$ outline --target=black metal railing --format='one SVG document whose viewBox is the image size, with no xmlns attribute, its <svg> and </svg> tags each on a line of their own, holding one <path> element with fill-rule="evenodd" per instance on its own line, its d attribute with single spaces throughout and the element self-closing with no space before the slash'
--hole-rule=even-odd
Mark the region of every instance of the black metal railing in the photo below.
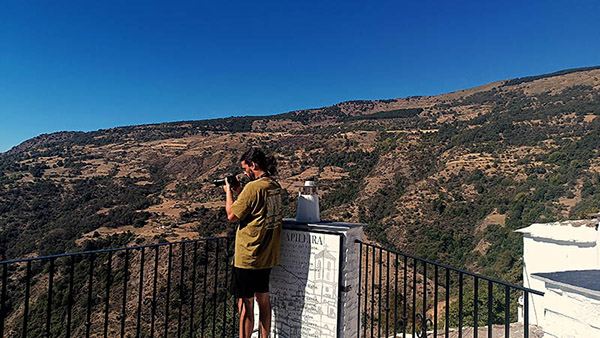
<svg viewBox="0 0 600 338">
<path fill-rule="evenodd" d="M 360 337 L 445 337 L 511 337 L 511 324 L 517 320 L 517 300 L 522 293 L 523 305 L 523 337 L 529 337 L 529 295 L 544 296 L 541 292 L 430 261 L 397 251 L 390 250 L 376 245 L 357 241 L 360 253 L 359 270 L 358 309 L 361 320 L 357 323 Z"/>
<path fill-rule="evenodd" d="M 195 240 L 91 251 L 5 261 L 0 262 L 1 283 L 0 306 L 0 333 L 2 337 L 216 337 L 234 336 L 237 330 L 236 308 L 233 299 L 227 291 L 229 283 L 233 242 L 230 237 L 214 237 Z"/>
<path fill-rule="evenodd" d="M 214 237 L 195 240 L 81 252 L 0 262 L 0 334 L 4 337 L 234 337 L 237 331 L 236 303 L 227 290 L 230 282 L 233 241 L 231 237 Z M 480 337 L 509 337 L 516 317 L 517 297 L 523 295 L 524 337 L 529 337 L 529 295 L 543 295 L 543 293 L 357 240 L 360 252 L 358 302 L 360 319 L 357 323 L 360 337 L 380 337 L 478 337 L 480 328 L 484 330 Z M 495 332 L 501 327 L 502 333 Z"/>
</svg>

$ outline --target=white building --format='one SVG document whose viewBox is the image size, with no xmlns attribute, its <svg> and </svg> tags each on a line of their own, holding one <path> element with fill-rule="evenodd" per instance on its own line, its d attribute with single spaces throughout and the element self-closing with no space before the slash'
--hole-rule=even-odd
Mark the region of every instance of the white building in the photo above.
<svg viewBox="0 0 600 338">
<path fill-rule="evenodd" d="M 523 234 L 524 245 L 523 258 L 523 286 L 545 292 L 545 297 L 529 295 L 529 322 L 542 327 L 549 337 L 578 337 L 581 335 L 556 335 L 547 330 L 561 326 L 568 327 L 575 324 L 566 320 L 574 314 L 568 312 L 571 305 L 576 307 L 581 305 L 567 304 L 566 299 L 573 300 L 581 296 L 583 301 L 594 305 L 594 296 L 598 305 L 600 299 L 595 296 L 594 285 L 587 285 L 582 288 L 577 282 L 581 276 L 594 275 L 594 271 L 580 272 L 587 270 L 600 270 L 600 237 L 598 229 L 598 219 L 593 219 L 536 224 L 516 231 Z M 567 292 L 572 292 L 578 290 L 578 296 L 561 297 Z M 580 324 L 596 326 L 600 338 L 600 326 L 596 323 Z M 556 305 L 561 303 L 565 305 L 562 309 Z M 522 320 L 522 308 L 520 310 L 520 320 Z M 562 315 L 555 311 L 563 311 Z"/>
<path fill-rule="evenodd" d="M 533 278 L 545 282 L 544 308 L 544 316 L 542 327 L 545 333 L 544 337 L 600 337 L 600 270 L 584 270 L 580 271 L 569 271 L 533 274 Z"/>
</svg>

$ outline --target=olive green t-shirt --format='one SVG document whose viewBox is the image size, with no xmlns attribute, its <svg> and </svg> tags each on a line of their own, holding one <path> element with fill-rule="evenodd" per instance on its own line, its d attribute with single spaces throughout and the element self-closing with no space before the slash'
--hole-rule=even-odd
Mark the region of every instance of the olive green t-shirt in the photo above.
<svg viewBox="0 0 600 338">
<path fill-rule="evenodd" d="M 270 268 L 279 264 L 280 260 L 280 254 L 282 223 L 281 188 L 277 182 L 269 177 L 263 177 L 248 183 L 233 204 L 231 210 L 240 221 L 236 234 L 234 266 L 239 268 L 254 269 Z"/>
</svg>

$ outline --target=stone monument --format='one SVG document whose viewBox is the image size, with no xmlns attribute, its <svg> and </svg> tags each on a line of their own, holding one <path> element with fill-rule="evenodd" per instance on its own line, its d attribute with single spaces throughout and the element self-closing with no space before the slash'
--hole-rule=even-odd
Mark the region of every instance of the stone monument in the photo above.
<svg viewBox="0 0 600 338">
<path fill-rule="evenodd" d="M 358 300 L 359 258 L 358 245 L 355 241 L 362 238 L 362 224 L 357 224 L 334 222 L 304 223 L 286 219 L 283 226 L 281 256 L 281 264 L 272 270 L 270 284 L 271 301 L 273 309 L 272 336 L 285 338 L 298 337 L 349 338 L 358 337 Z"/>
</svg>

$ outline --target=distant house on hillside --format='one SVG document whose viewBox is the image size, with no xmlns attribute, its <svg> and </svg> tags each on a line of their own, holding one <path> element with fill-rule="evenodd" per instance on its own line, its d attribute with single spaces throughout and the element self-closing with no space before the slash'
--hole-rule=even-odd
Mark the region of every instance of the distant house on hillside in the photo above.
<svg viewBox="0 0 600 338">
<path fill-rule="evenodd" d="M 530 323 L 541 326 L 547 335 L 553 337 L 600 337 L 600 233 L 598 229 L 598 219 L 590 219 L 538 224 L 534 224 L 516 231 L 523 234 L 524 245 L 523 258 L 523 286 L 545 292 L 544 297 L 529 296 L 529 313 Z M 520 299 L 519 320 L 523 318 L 522 308 L 523 300 Z"/>
</svg>

